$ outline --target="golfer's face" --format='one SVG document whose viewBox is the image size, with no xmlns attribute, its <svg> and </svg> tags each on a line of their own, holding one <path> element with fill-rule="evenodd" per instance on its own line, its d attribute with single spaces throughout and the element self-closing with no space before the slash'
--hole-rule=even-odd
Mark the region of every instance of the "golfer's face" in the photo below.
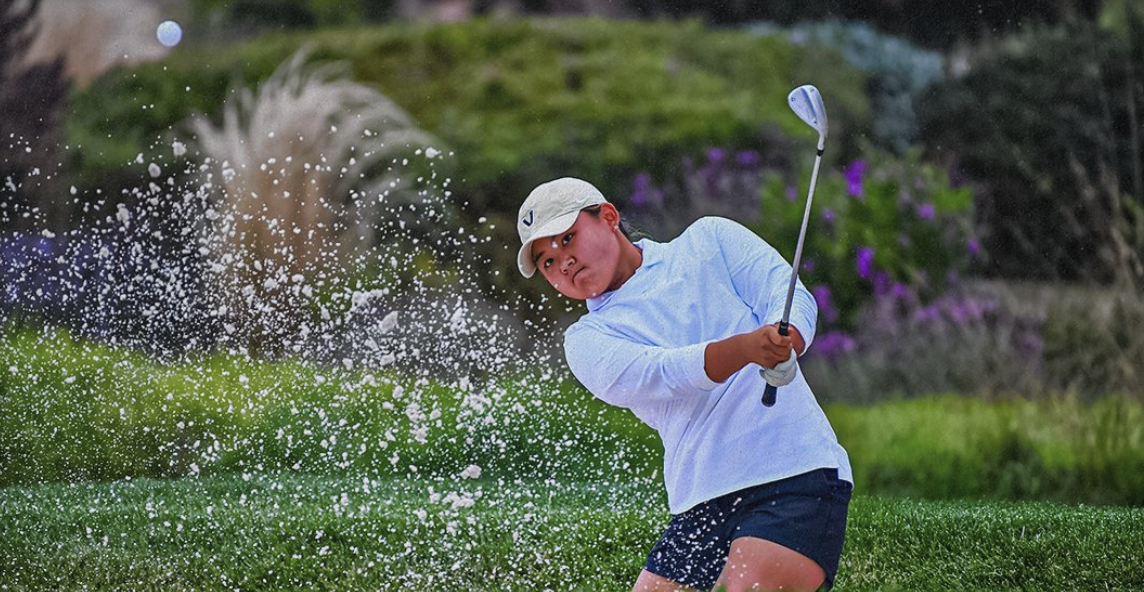
<svg viewBox="0 0 1144 592">
<path fill-rule="evenodd" d="M 610 289 L 616 278 L 620 252 L 618 240 L 620 236 L 603 216 L 581 212 L 573 226 L 563 233 L 534 241 L 531 250 L 537 268 L 556 290 L 567 297 L 581 300 L 596 296 Z"/>
</svg>

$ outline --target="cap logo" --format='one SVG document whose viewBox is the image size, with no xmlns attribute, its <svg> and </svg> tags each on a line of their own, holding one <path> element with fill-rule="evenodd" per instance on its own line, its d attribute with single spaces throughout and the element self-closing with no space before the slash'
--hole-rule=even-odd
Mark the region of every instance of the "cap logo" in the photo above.
<svg viewBox="0 0 1144 592">
<path fill-rule="evenodd" d="M 526 226 L 530 227 L 534 221 L 534 210 L 529 210 L 528 217 L 523 219 L 522 218 L 522 223 Z"/>
</svg>

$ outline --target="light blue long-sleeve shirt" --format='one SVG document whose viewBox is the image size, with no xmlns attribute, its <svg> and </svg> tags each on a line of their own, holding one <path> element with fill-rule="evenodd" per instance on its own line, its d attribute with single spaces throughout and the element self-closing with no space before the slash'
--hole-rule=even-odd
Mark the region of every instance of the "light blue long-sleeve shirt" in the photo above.
<svg viewBox="0 0 1144 592">
<path fill-rule="evenodd" d="M 842 479 L 853 481 L 848 458 L 800 371 L 789 385 L 779 388 L 776 406 L 766 408 L 760 403 L 765 384 L 756 365 L 750 364 L 720 384 L 711 380 L 705 372 L 704 355 L 707 344 L 781 320 L 792 268 L 775 249 L 745 227 L 724 218 L 702 218 L 668 244 L 645 239 L 636 243 L 644 255 L 639 269 L 619 288 L 587 301 L 589 312 L 565 331 L 565 356 L 574 375 L 595 397 L 629 410 L 659 433 L 665 449 L 664 476 L 670 510 L 674 515 L 720 495 L 820 468 L 837 468 Z M 799 281 L 789 318 L 809 347 L 815 335 L 817 303 Z"/>
</svg>

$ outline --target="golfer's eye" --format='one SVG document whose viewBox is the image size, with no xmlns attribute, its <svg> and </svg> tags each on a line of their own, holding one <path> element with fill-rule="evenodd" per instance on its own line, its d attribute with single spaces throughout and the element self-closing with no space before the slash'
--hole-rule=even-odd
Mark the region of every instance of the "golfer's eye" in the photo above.
<svg viewBox="0 0 1144 592">
<path fill-rule="evenodd" d="M 542 264 L 543 269 L 548 269 L 551 265 L 553 263 L 553 259 L 549 258 L 544 260 Z"/>
<path fill-rule="evenodd" d="M 562 244 L 565 245 L 569 244 L 571 242 L 573 235 L 572 233 L 565 234 L 562 240 Z"/>
</svg>

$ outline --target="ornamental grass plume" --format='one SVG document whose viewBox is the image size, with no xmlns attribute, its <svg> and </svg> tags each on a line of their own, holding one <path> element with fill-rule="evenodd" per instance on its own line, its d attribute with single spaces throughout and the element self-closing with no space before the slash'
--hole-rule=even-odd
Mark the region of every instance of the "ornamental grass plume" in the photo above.
<svg viewBox="0 0 1144 592">
<path fill-rule="evenodd" d="M 162 20 L 160 7 L 150 0 L 42 0 L 37 17 L 38 32 L 25 57 L 25 64 L 50 63 L 61 57 L 64 61 L 64 76 L 74 81 L 80 86 L 85 86 L 115 66 L 141 63 L 162 58 L 171 51 L 155 40 L 155 26 Z"/>
<path fill-rule="evenodd" d="M 400 107 L 375 89 L 352 81 L 344 63 L 309 64 L 307 51 L 302 49 L 281 65 L 257 90 L 243 89 L 225 106 L 220 126 L 201 116 L 190 121 L 208 180 L 202 187 L 211 194 L 203 242 L 208 249 L 215 278 L 223 293 L 243 302 L 242 307 L 263 317 L 269 312 L 287 316 L 303 303 L 297 289 L 302 280 L 336 275 L 356 249 L 368 248 L 382 202 L 401 193 L 404 185 L 394 160 L 431 140 Z"/>
</svg>

